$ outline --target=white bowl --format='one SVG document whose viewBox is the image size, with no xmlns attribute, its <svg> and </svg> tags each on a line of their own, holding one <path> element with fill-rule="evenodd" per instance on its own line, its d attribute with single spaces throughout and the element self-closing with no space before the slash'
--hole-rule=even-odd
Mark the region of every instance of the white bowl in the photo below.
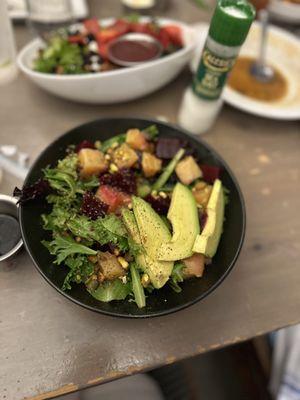
<svg viewBox="0 0 300 400">
<path fill-rule="evenodd" d="M 184 23 L 168 19 L 161 18 L 158 22 L 162 25 L 171 24 L 175 24 L 182 28 L 184 43 L 184 47 L 172 54 L 156 60 L 148 62 L 138 66 L 105 72 L 95 73 L 90 73 L 79 75 L 59 75 L 36 72 L 32 69 L 33 61 L 37 55 L 37 50 L 43 46 L 43 42 L 39 39 L 34 39 L 20 51 L 17 61 L 20 68 L 25 74 L 30 79 L 40 87 L 55 95 L 69 100 L 86 103 L 103 104 L 110 104 L 132 100 L 146 95 L 162 87 L 174 79 L 189 61 L 192 57 L 195 46 L 195 37 L 194 30 Z M 102 24 L 112 23 L 113 19 L 101 20 Z M 143 21 L 148 20 L 144 16 Z"/>
</svg>

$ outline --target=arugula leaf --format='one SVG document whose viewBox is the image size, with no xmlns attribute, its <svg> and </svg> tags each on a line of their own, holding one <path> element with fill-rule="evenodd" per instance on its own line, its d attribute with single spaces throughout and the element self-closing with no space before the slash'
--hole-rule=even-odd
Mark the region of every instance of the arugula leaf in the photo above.
<svg viewBox="0 0 300 400">
<path fill-rule="evenodd" d="M 133 262 L 130 266 L 130 270 L 132 282 L 132 290 L 134 295 L 134 299 L 136 303 L 139 308 L 142 308 L 146 306 L 146 299 L 143 286 L 142 286 L 139 272 L 137 270 Z"/>
<path fill-rule="evenodd" d="M 80 254 L 74 255 L 74 254 L 67 257 L 64 262 L 70 269 L 64 281 L 62 289 L 65 290 L 71 289 L 71 283 L 73 282 L 78 283 L 85 282 L 88 278 L 94 271 L 94 267 L 92 263 L 88 259 L 85 255 Z"/>
<path fill-rule="evenodd" d="M 183 270 L 185 267 L 184 263 L 180 262 L 176 262 L 174 265 L 172 272 L 172 273 L 168 282 L 170 286 L 176 293 L 180 293 L 182 290 L 182 289 L 179 284 L 179 283 L 183 282 L 184 278 L 183 277 Z"/>
<path fill-rule="evenodd" d="M 68 237 L 57 236 L 51 242 L 43 241 L 42 242 L 47 248 L 51 254 L 56 256 L 56 260 L 54 262 L 59 265 L 70 255 L 75 253 L 76 254 L 96 255 L 98 252 L 88 247 L 78 243 L 73 240 L 72 238 Z"/>
<path fill-rule="evenodd" d="M 113 281 L 107 281 L 100 285 L 97 289 L 93 291 L 89 291 L 89 292 L 92 296 L 98 300 L 105 302 L 109 302 L 113 300 L 124 300 L 131 292 L 131 286 L 129 282 L 125 284 L 120 281 L 122 280 L 117 279 Z"/>
</svg>

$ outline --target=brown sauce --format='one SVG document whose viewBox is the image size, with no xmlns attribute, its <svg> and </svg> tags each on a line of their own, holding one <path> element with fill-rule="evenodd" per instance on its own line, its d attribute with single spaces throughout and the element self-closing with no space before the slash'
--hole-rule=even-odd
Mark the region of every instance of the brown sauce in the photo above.
<svg viewBox="0 0 300 400">
<path fill-rule="evenodd" d="M 13 217 L 5 214 L 0 214 L 0 256 L 7 254 L 11 250 L 15 247 L 21 238 L 21 234 L 19 224 L 17 220 Z"/>
<path fill-rule="evenodd" d="M 253 77 L 250 72 L 251 65 L 254 63 L 255 59 L 250 57 L 239 57 L 236 62 L 230 75 L 228 81 L 229 86 L 238 92 L 246 96 L 263 101 L 270 102 L 280 99 L 287 93 L 287 80 L 277 69 L 272 66 L 274 70 L 274 77 L 271 82 L 266 83 L 260 82 Z"/>
<path fill-rule="evenodd" d="M 111 55 L 117 59 L 122 61 L 129 62 L 141 62 L 153 59 L 158 55 L 158 50 L 157 46 L 153 43 L 149 42 L 145 40 L 138 40 L 140 41 L 134 40 L 135 41 L 129 40 L 123 40 L 115 43 L 111 45 L 110 50 Z"/>
</svg>

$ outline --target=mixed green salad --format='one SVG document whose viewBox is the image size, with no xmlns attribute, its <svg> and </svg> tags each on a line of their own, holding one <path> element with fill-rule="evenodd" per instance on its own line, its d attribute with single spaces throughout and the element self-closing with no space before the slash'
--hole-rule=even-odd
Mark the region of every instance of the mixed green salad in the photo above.
<svg viewBox="0 0 300 400">
<path fill-rule="evenodd" d="M 163 49 L 162 56 L 170 54 L 184 47 L 181 28 L 177 25 L 171 24 L 161 26 L 157 20 L 151 20 L 147 22 L 141 22 L 138 16 L 134 15 L 127 17 L 117 19 L 109 25 L 102 26 L 96 18 L 92 18 L 85 20 L 81 23 L 72 25 L 68 28 L 59 30 L 48 37 L 44 48 L 39 49 L 37 56 L 34 61 L 33 66 L 34 70 L 44 73 L 63 74 L 78 74 L 104 72 L 120 68 L 109 59 L 108 49 L 111 43 L 122 36 L 131 33 L 141 33 L 151 36 L 159 41 Z"/>
<path fill-rule="evenodd" d="M 96 299 L 103 302 L 118 300 L 134 301 L 139 308 L 145 307 L 148 294 L 156 291 L 167 285 L 177 292 L 182 291 L 181 284 L 185 279 L 201 278 L 206 265 L 210 263 L 217 250 L 222 231 L 225 201 L 224 189 L 220 179 L 220 168 L 201 164 L 188 143 L 177 138 L 159 136 L 157 127 L 153 125 L 143 130 L 132 128 L 103 142 L 97 141 L 93 143 L 87 140 L 67 148 L 65 158 L 58 161 L 56 166 L 44 169 L 44 179 L 16 194 L 24 201 L 47 193 L 46 199 L 51 209 L 50 213 L 42 215 L 43 228 L 51 233 L 51 240 L 42 242 L 53 256 L 58 268 L 69 268 L 62 289 L 68 291 L 74 285 L 81 284 Z"/>
</svg>

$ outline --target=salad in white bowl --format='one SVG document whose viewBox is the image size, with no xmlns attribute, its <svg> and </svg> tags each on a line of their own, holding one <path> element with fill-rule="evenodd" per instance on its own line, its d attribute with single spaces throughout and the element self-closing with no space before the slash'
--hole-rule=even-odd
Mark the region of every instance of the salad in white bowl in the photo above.
<svg viewBox="0 0 300 400">
<path fill-rule="evenodd" d="M 21 70 L 35 83 L 42 88 L 53 94 L 63 98 L 79 102 L 108 104 L 130 100 L 144 96 L 158 89 L 174 79 L 191 59 L 195 45 L 194 29 L 181 22 L 157 17 L 155 21 L 147 17 L 140 17 L 138 21 L 130 22 L 125 19 L 107 19 L 98 21 L 94 19 L 88 20 L 81 24 L 73 25 L 66 30 L 65 35 L 55 35 L 47 44 L 40 39 L 35 39 L 22 49 L 18 57 L 18 64 Z M 133 67 L 119 67 L 110 62 L 107 57 L 108 43 L 128 33 L 142 33 L 157 40 L 162 47 L 162 53 L 160 57 L 140 64 Z"/>
</svg>

